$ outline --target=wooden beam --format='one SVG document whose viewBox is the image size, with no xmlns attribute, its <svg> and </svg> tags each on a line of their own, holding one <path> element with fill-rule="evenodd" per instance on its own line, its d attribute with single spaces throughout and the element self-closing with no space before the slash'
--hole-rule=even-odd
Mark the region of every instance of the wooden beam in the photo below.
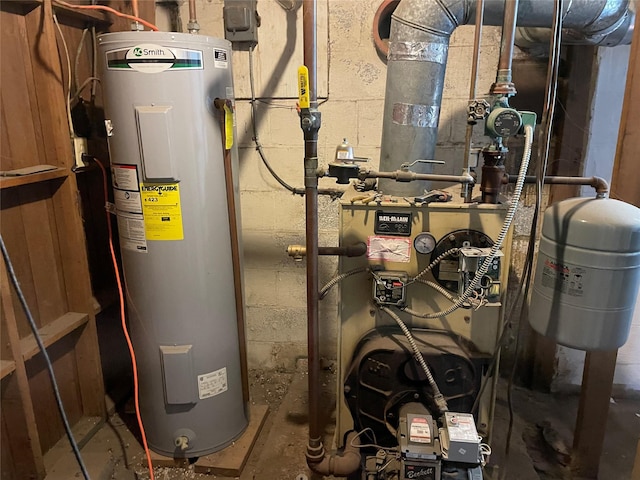
<svg viewBox="0 0 640 480">
<path fill-rule="evenodd" d="M 11 442 L 7 447 L 11 449 L 15 469 L 19 474 L 19 478 L 32 478 L 41 479 L 46 475 L 37 426 L 30 393 L 28 376 L 20 348 L 20 341 L 15 314 L 13 309 L 9 281 L 4 260 L 0 256 L 0 289 L 7 334 L 14 360 L 15 375 L 3 381 L 2 396 L 2 414 L 7 428 L 11 433 Z"/>
<path fill-rule="evenodd" d="M 611 196 L 640 207 L 640 188 L 638 188 L 638 171 L 640 151 L 640 111 L 637 107 L 640 103 L 640 38 L 635 34 L 632 43 L 625 95 L 623 104 L 616 156 L 612 180 Z M 640 27 L 640 16 L 636 16 L 636 32 Z"/>
<path fill-rule="evenodd" d="M 617 357 L 617 351 L 609 352 L 587 352 L 584 366 L 582 388 L 576 425 L 574 433 L 574 438 L 571 467 L 574 477 L 588 479 L 597 479 L 606 429 L 609 406 Z"/>
</svg>

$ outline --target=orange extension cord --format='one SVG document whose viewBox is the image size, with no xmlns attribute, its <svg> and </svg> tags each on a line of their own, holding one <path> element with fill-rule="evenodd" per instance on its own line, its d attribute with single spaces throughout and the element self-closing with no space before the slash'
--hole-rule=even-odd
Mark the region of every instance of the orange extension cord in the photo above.
<svg viewBox="0 0 640 480">
<path fill-rule="evenodd" d="M 110 7 L 105 6 L 101 5 L 77 5 L 68 3 L 61 0 L 53 0 L 54 3 L 61 5 L 68 8 L 77 9 L 102 10 L 113 14 L 117 16 L 129 19 L 140 23 L 145 26 L 154 31 L 159 31 L 158 27 L 153 24 L 142 19 L 137 16 L 138 14 L 137 2 L 134 2 L 134 15 L 129 15 L 118 11 Z"/>
<path fill-rule="evenodd" d="M 152 462 L 145 431 L 140 413 L 139 404 L 139 391 L 137 363 L 133 346 L 128 331 L 126 323 L 125 304 L 123 289 L 113 242 L 113 237 L 111 219 L 111 213 L 107 210 L 106 210 L 109 243 L 109 247 L 116 278 L 118 290 L 120 306 L 120 311 L 122 327 L 129 350 L 132 362 L 134 385 L 134 396 L 135 410 L 149 469 L 150 480 L 155 480 Z M 95 156 L 94 160 L 102 171 L 105 205 L 108 201 L 108 196 L 107 173 L 105 167 Z"/>
</svg>

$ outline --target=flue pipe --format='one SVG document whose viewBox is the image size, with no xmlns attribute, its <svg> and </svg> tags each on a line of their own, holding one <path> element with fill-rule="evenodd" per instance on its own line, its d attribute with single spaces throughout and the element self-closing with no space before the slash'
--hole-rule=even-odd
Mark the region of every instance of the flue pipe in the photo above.
<svg viewBox="0 0 640 480">
<path fill-rule="evenodd" d="M 402 164 L 423 158 L 434 158 L 439 117 L 450 36 L 457 26 L 475 21 L 475 0 L 402 0 L 392 16 L 388 63 L 380 163 L 380 170 L 391 171 L 399 169 Z M 632 25 L 628 19 L 634 15 L 628 0 L 575 0 L 566 3 L 563 25 L 567 28 L 575 31 L 588 38 L 599 38 L 606 45 L 604 38 L 613 37 L 629 38 Z M 517 24 L 524 27 L 547 27 L 552 24 L 554 0 L 519 0 Z M 418 195 L 430 187 L 428 182 L 416 182 L 401 184 L 387 180 L 381 180 L 380 189 L 387 194 L 402 196 Z M 484 25 L 502 25 L 504 14 L 504 0 L 485 0 Z M 416 171 L 420 173 L 431 173 L 432 166 L 428 164 L 417 164 Z"/>
</svg>

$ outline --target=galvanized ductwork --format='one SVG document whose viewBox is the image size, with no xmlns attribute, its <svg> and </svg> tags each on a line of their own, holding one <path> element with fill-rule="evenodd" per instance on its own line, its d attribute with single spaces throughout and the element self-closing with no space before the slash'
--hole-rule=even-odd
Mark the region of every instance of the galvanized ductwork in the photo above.
<svg viewBox="0 0 640 480">
<path fill-rule="evenodd" d="M 418 159 L 434 159 L 438 125 L 450 36 L 457 26 L 474 22 L 475 16 L 475 0 L 402 0 L 392 17 L 389 50 L 380 164 L 380 171 L 395 171 L 404 163 L 410 163 Z M 587 43 L 610 46 L 630 43 L 636 14 L 628 0 L 566 0 L 563 26 L 571 31 L 570 38 L 581 38 Z M 519 27 L 546 27 L 551 25 L 554 9 L 554 0 L 520 0 L 517 21 Z M 392 180 L 381 179 L 379 185 L 384 193 L 401 196 L 419 195 L 430 186 L 428 182 L 397 183 Z M 502 25 L 505 0 L 485 0 L 484 25 Z M 430 173 L 433 166 L 419 162 L 413 168 L 416 173 Z"/>
</svg>

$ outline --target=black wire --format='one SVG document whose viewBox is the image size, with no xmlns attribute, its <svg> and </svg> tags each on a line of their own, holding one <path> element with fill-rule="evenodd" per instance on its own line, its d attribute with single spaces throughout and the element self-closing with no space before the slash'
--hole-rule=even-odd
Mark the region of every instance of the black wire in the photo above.
<svg viewBox="0 0 640 480">
<path fill-rule="evenodd" d="M 269 103 L 261 99 L 256 98 L 255 93 L 254 67 L 253 58 L 254 46 L 251 46 L 249 52 L 249 71 L 251 96 L 250 100 L 252 129 L 252 139 L 256 149 L 264 165 L 275 180 L 283 187 L 295 195 L 305 195 L 305 188 L 295 187 L 290 185 L 277 174 L 268 161 L 264 153 L 262 144 L 259 140 L 257 129 L 255 102 L 262 102 L 269 105 L 272 108 L 282 108 Z M 330 188 L 318 188 L 318 195 L 329 195 L 332 199 L 339 198 L 344 192 L 343 190 Z M 328 97 L 318 104 L 320 105 L 328 101 Z"/>
<path fill-rule="evenodd" d="M 256 149 L 264 165 L 275 180 L 283 187 L 294 194 L 304 195 L 304 189 L 292 187 L 275 172 L 267 160 L 258 137 L 256 119 L 256 109 L 255 104 L 257 100 L 255 94 L 254 67 L 253 58 L 254 46 L 252 45 L 249 51 L 249 66 L 250 80 L 251 98 L 250 102 L 251 108 L 251 116 L 253 139 L 252 137 Z"/>
<path fill-rule="evenodd" d="M 520 311 L 520 315 L 514 351 L 514 359 L 507 389 L 507 398 L 509 413 L 509 422 L 505 447 L 504 467 L 500 479 L 506 479 L 514 422 L 513 395 L 513 388 L 517 367 L 523 329 L 522 325 L 528 321 L 527 316 L 528 312 L 526 304 L 530 289 L 537 228 L 542 206 L 542 196 L 544 185 L 544 179 L 548 163 L 554 112 L 557 93 L 558 74 L 560 59 L 564 0 L 554 0 L 553 32 L 552 33 L 546 94 L 542 121 L 544 136 L 544 141 L 539 143 L 538 156 L 539 162 L 538 166 L 536 188 L 536 203 L 525 263 L 529 265 L 526 274 L 524 296 Z"/>
<path fill-rule="evenodd" d="M 36 341 L 45 361 L 52 385 L 60 415 L 68 438 L 82 473 L 85 480 L 89 480 L 90 478 L 83 460 L 81 456 L 79 448 L 71 430 L 64 408 L 50 358 L 41 338 L 38 329 L 26 300 L 22 291 L 2 236 L 0 234 L 0 246 L 9 276 L 34 335 Z"/>
</svg>

